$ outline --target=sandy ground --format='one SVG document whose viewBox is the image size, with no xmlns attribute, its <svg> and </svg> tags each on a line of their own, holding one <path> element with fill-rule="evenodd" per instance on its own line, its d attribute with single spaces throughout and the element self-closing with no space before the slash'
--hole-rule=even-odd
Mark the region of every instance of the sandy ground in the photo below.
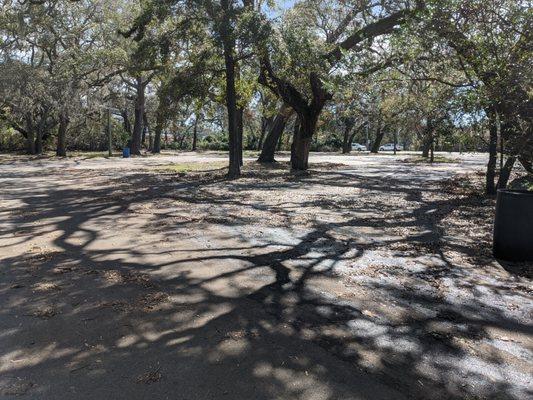
<svg viewBox="0 0 533 400">
<path fill-rule="evenodd" d="M 490 246 L 494 200 L 478 195 L 486 157 L 477 154 L 451 155 L 458 162 L 430 165 L 407 162 L 409 155 L 349 156 L 312 154 L 310 174 L 292 175 L 283 163 L 274 168 L 258 167 L 248 159 L 241 179 L 227 182 L 217 164 L 226 158 L 221 153 L 167 153 L 160 156 L 129 159 L 74 158 L 61 160 L 0 156 L 0 399 L 308 399 L 529 399 L 533 394 L 531 265 L 501 264 L 491 257 Z M 214 165 L 211 172 L 172 172 L 174 163 Z"/>
</svg>

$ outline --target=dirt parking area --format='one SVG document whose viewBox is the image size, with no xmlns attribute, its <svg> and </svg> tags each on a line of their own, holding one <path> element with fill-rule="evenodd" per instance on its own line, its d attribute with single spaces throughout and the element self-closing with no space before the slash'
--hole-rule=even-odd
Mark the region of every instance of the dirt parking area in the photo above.
<svg viewBox="0 0 533 400">
<path fill-rule="evenodd" d="M 451 161 L 432 165 L 410 161 L 411 155 L 312 155 L 309 174 L 290 174 L 283 155 L 276 166 L 260 166 L 247 157 L 242 178 L 231 182 L 224 178 L 225 156 L 218 153 L 167 153 L 160 156 L 129 159 L 112 158 L 28 159 L 24 157 L 0 156 L 0 399 L 290 399 L 313 400 L 376 399 L 530 399 L 533 395 L 531 264 L 501 264 L 490 255 L 494 199 L 482 196 L 484 154 L 445 155 Z"/>
</svg>

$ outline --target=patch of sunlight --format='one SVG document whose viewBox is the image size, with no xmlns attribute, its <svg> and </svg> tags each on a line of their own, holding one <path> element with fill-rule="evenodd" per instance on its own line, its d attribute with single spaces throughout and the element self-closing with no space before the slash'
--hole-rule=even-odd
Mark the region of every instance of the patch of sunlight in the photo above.
<svg viewBox="0 0 533 400">
<path fill-rule="evenodd" d="M 49 360 L 58 359 L 74 354 L 77 350 L 73 349 L 65 348 L 62 349 L 57 347 L 57 344 L 53 343 L 41 349 L 27 349 L 17 350 L 7 353 L 0 358 L 0 372 L 5 372 L 34 366 Z"/>
</svg>

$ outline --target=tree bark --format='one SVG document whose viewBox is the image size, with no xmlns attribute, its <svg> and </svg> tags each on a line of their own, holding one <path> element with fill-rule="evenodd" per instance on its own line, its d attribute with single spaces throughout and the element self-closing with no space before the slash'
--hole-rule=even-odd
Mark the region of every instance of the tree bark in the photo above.
<svg viewBox="0 0 533 400">
<path fill-rule="evenodd" d="M 371 150 L 371 153 L 377 153 L 379 152 L 379 148 L 383 139 L 385 132 L 380 121 L 378 124 L 378 128 L 377 128 L 375 141 L 373 142 Z"/>
<path fill-rule="evenodd" d="M 349 134 L 350 128 L 347 126 L 345 126 L 343 138 L 342 154 L 349 154 L 351 151 L 351 143 L 349 142 L 350 132 Z"/>
<path fill-rule="evenodd" d="M 141 77 L 137 77 L 136 80 L 136 85 L 135 89 L 136 91 L 134 121 L 134 125 L 132 135 L 132 139 L 131 154 L 137 155 L 141 155 L 141 143 L 144 120 L 145 96 L 144 90 L 145 86 Z"/>
<path fill-rule="evenodd" d="M 157 111 L 156 110 L 155 123 L 154 140 L 153 142 L 152 153 L 157 154 L 161 152 L 161 136 L 162 132 L 167 120 L 166 121 L 167 109 L 163 104 L 161 100 L 160 101 Z M 168 140 L 167 136 L 167 132 L 165 130 L 165 141 Z"/>
<path fill-rule="evenodd" d="M 294 121 L 293 132 L 293 133 L 291 145 L 291 160 L 296 157 L 294 153 L 295 151 L 295 143 L 299 134 L 300 125 L 298 116 L 297 115 Z"/>
<path fill-rule="evenodd" d="M 495 177 L 496 173 L 497 155 L 498 128 L 497 126 L 496 113 L 492 110 L 487 110 L 487 114 L 489 121 L 489 147 L 488 151 L 489 155 L 489 159 L 487 164 L 486 179 L 486 186 L 485 188 L 486 194 L 491 195 L 496 194 Z"/>
<path fill-rule="evenodd" d="M 26 153 L 31 155 L 35 154 L 35 134 L 34 127 L 32 124 L 31 116 L 27 115 L 26 114 L 25 121 L 25 125 L 24 129 L 25 135 Z"/>
<path fill-rule="evenodd" d="M 162 125 L 158 123 L 157 123 L 155 127 L 154 138 L 152 153 L 160 153 L 161 151 L 161 141 Z"/>
<path fill-rule="evenodd" d="M 38 131 L 36 136 L 35 145 L 35 153 L 33 154 L 42 154 L 43 152 L 43 147 L 42 132 L 40 132 Z"/>
<path fill-rule="evenodd" d="M 429 153 L 431 148 L 431 140 L 425 140 L 423 144 L 422 153 L 422 157 L 427 158 L 429 157 Z"/>
<path fill-rule="evenodd" d="M 234 42 L 231 36 L 230 9 L 228 0 L 221 0 L 221 4 L 224 14 L 221 29 L 221 35 L 223 48 L 225 67 L 226 91 L 226 105 L 228 117 L 229 161 L 228 178 L 233 179 L 240 176 L 241 157 L 239 155 L 239 151 L 237 115 L 237 96 L 235 82 L 235 69 L 234 46 Z"/>
<path fill-rule="evenodd" d="M 422 146 L 422 157 L 427 158 L 429 157 L 429 154 L 432 147 L 433 137 L 433 135 L 430 128 L 426 128 L 424 135 Z"/>
<path fill-rule="evenodd" d="M 264 140 L 258 162 L 265 163 L 270 163 L 275 162 L 275 155 L 276 147 L 280 138 L 282 135 L 287 122 L 291 114 L 293 113 L 292 108 L 285 104 L 283 104 L 277 114 L 272 123 Z"/>
<path fill-rule="evenodd" d="M 56 156 L 65 157 L 66 155 L 66 137 L 69 121 L 68 117 L 65 112 L 61 112 L 59 118 L 58 134 L 57 141 Z"/>
<path fill-rule="evenodd" d="M 291 151 L 291 168 L 294 170 L 308 170 L 308 160 L 312 136 L 305 136 L 303 126 L 299 122 L 295 129 Z"/>
<path fill-rule="evenodd" d="M 192 151 L 196 151 L 197 149 L 197 132 L 198 120 L 198 116 L 196 113 L 195 118 L 195 119 L 193 131 L 192 150 Z"/>
<path fill-rule="evenodd" d="M 35 141 L 35 134 L 33 130 L 29 130 L 28 133 L 26 140 L 26 151 L 27 153 L 32 155 L 36 154 Z"/>
<path fill-rule="evenodd" d="M 356 132 L 353 132 L 351 135 L 350 132 L 353 129 L 354 125 L 353 123 L 345 123 L 345 128 L 344 132 L 343 141 L 342 153 L 344 154 L 348 154 L 351 152 L 353 140 L 355 136 Z"/>
<path fill-rule="evenodd" d="M 142 130 L 141 145 L 144 146 L 146 145 L 146 135 L 149 129 L 149 126 L 146 111 L 144 111 L 143 114 L 143 125 Z"/>
<path fill-rule="evenodd" d="M 291 148 L 291 168 L 294 170 L 308 170 L 308 161 L 311 143 L 316 127 L 321 109 L 321 106 L 318 109 L 310 112 L 307 115 L 303 114 L 298 116 L 299 127 L 295 129 L 293 141 Z"/>
<path fill-rule="evenodd" d="M 261 120 L 261 126 L 260 135 L 257 146 L 257 150 L 260 151 L 262 150 L 263 142 L 266 134 L 270 129 L 273 123 L 274 119 L 273 117 L 262 117 Z"/>
<path fill-rule="evenodd" d="M 43 150 L 43 138 L 45 129 L 46 121 L 46 117 L 42 116 L 38 124 L 35 141 L 35 154 L 42 154 Z"/>
<path fill-rule="evenodd" d="M 509 156 L 506 161 L 504 165 L 500 172 L 500 174 L 497 185 L 498 189 L 505 189 L 507 186 L 510 176 L 513 167 L 516 160 L 516 156 Z"/>
<path fill-rule="evenodd" d="M 283 143 L 283 136 L 284 130 L 283 130 L 280 135 L 278 141 L 276 148 L 276 152 L 277 152 L 281 151 Z"/>
<path fill-rule="evenodd" d="M 131 124 L 129 118 L 128 112 L 127 109 L 125 109 L 120 111 L 120 113 L 123 119 L 123 127 L 126 133 L 128 133 L 131 137 L 132 131 Z"/>
</svg>

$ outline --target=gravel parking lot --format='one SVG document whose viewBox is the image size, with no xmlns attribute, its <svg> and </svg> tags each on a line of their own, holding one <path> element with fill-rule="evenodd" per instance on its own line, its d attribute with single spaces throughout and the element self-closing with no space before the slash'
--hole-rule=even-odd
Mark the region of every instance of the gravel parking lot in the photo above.
<svg viewBox="0 0 533 400">
<path fill-rule="evenodd" d="M 441 154 L 448 161 L 431 165 L 415 161 L 413 154 L 351 155 L 311 154 L 309 174 L 290 174 L 283 154 L 275 166 L 260 166 L 247 156 L 242 179 L 229 181 L 224 178 L 225 155 L 214 153 L 172 153 L 127 159 L 76 157 L 65 159 L 0 156 L 0 398 L 43 399 L 443 399 L 530 399 L 533 395 L 531 265 L 498 263 L 490 254 L 494 199 L 480 195 L 486 154 Z"/>
</svg>

